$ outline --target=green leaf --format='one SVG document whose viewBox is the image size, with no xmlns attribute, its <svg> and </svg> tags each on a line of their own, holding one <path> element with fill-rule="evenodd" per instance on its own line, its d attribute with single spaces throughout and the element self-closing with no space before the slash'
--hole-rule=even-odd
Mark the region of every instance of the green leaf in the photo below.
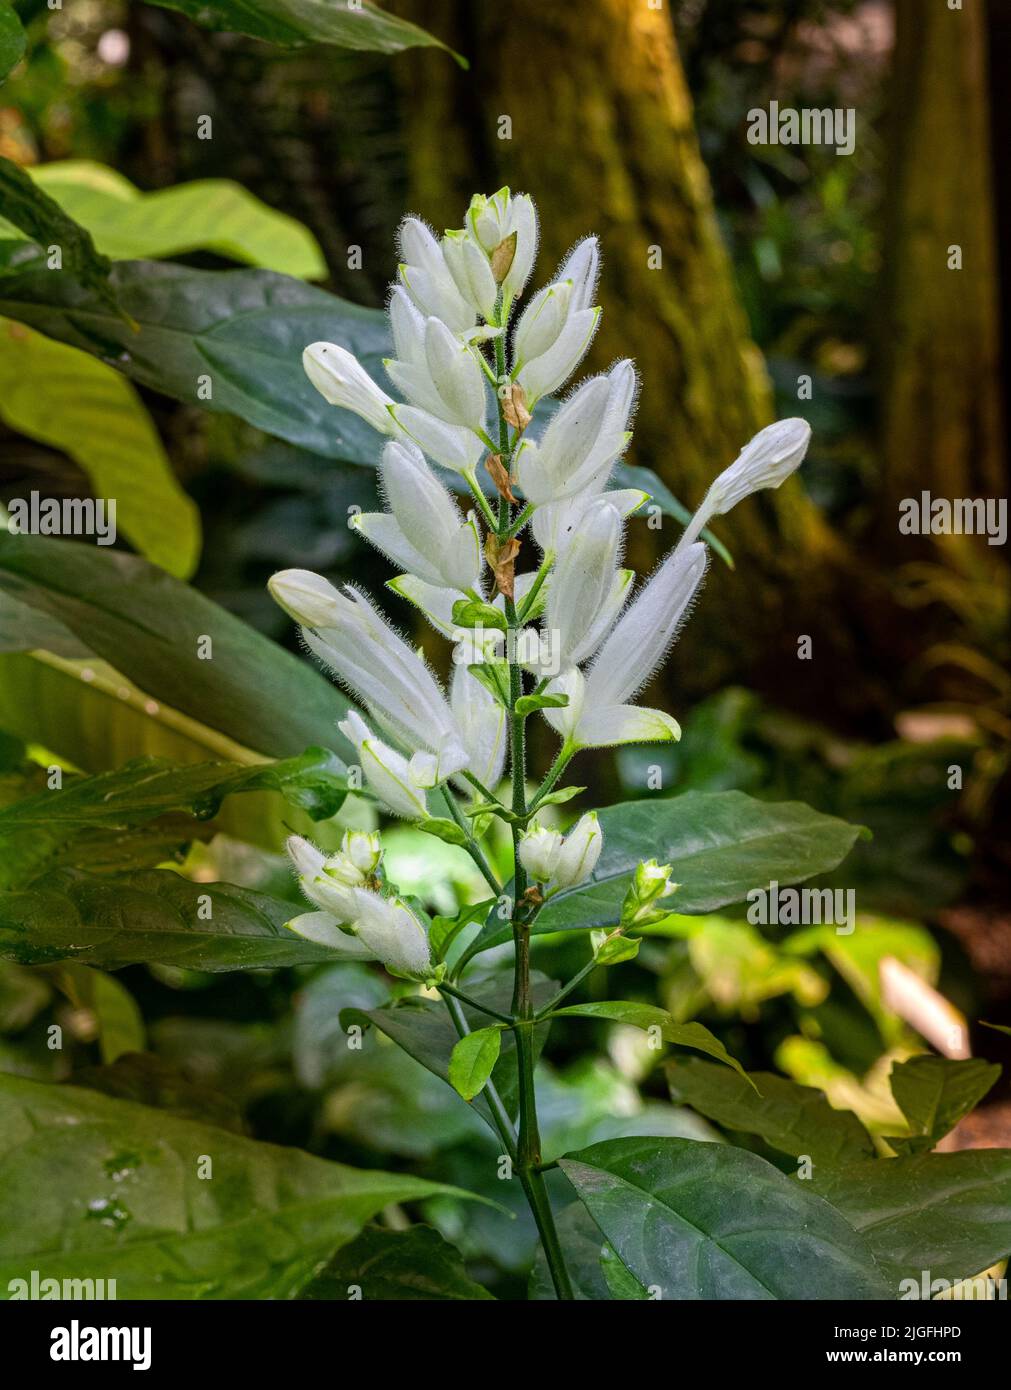
<svg viewBox="0 0 1011 1390">
<path fill-rule="evenodd" d="M 765 1072 L 750 1073 L 751 1087 L 723 1068 L 695 1060 L 669 1065 L 668 1076 L 673 1100 L 688 1105 L 724 1128 L 758 1135 L 772 1147 L 793 1156 L 808 1155 L 817 1164 L 839 1164 L 875 1158 L 876 1151 L 870 1138 L 854 1114 L 832 1108 L 822 1092 Z"/>
<path fill-rule="evenodd" d="M 637 957 L 641 944 L 641 938 L 631 938 L 603 930 L 591 932 L 591 942 L 595 963 L 602 965 L 613 965 Z"/>
<path fill-rule="evenodd" d="M 161 259 L 206 250 L 230 259 L 303 279 L 319 280 L 327 277 L 326 263 L 314 235 L 293 218 L 264 204 L 240 185 L 228 179 L 203 179 L 144 194 L 118 171 L 88 160 L 65 160 L 39 166 L 27 171 L 32 181 L 58 203 L 66 213 L 89 231 L 99 251 L 114 259 Z"/>
<path fill-rule="evenodd" d="M 428 817 L 419 820 L 415 823 L 418 830 L 453 845 L 466 845 L 468 841 L 467 833 L 454 821 L 448 818 Z"/>
<path fill-rule="evenodd" d="M 562 694 L 545 694 L 531 694 L 522 696 L 516 701 L 515 712 L 522 717 L 544 708 L 561 708 L 567 706 L 569 702 L 569 696 Z"/>
<path fill-rule="evenodd" d="M 890 1077 L 891 1091 L 910 1127 L 910 1136 L 897 1137 L 887 1136 L 887 1141 L 898 1153 L 909 1154 L 929 1151 L 984 1097 L 1000 1077 L 1001 1067 L 978 1059 L 953 1060 L 924 1054 L 893 1065 Z"/>
<path fill-rule="evenodd" d="M 459 1252 L 431 1227 L 417 1224 L 403 1231 L 369 1224 L 357 1238 L 342 1248 L 323 1271 L 302 1290 L 299 1299 L 347 1301 L 353 1292 L 364 1301 L 405 1301 L 490 1300 L 494 1296 L 468 1276 Z"/>
<path fill-rule="evenodd" d="M 556 1228 L 576 1301 L 642 1300 L 648 1297 L 645 1290 L 623 1264 L 610 1245 L 604 1240 L 600 1230 L 582 1202 L 576 1200 L 563 1209 L 556 1219 Z M 539 1245 L 529 1282 L 529 1298 L 533 1301 L 555 1301 L 556 1295 L 543 1249 Z M 621 1275 L 613 1266 L 620 1266 Z"/>
<path fill-rule="evenodd" d="M 458 1093 L 468 1102 L 474 1099 L 484 1088 L 500 1055 L 502 1039 L 502 1029 L 500 1025 L 493 1025 L 470 1033 L 460 1038 L 454 1047 L 450 1058 L 448 1072 L 450 1082 Z"/>
<path fill-rule="evenodd" d="M 441 1194 L 468 1195 L 409 1175 L 357 1170 L 292 1149 L 256 1142 L 230 1133 L 76 1087 L 46 1085 L 0 1075 L 0 1144 L 5 1180 L 0 1198 L 0 1228 L 5 1233 L 0 1261 L 2 1287 L 41 1268 L 47 1278 L 117 1279 L 117 1294 L 124 1299 L 293 1298 L 314 1275 L 315 1271 L 385 1206 Z"/>
<path fill-rule="evenodd" d="M 752 1084 L 738 1061 L 728 1053 L 721 1042 L 707 1028 L 696 1022 L 678 1023 L 668 1011 L 654 1005 L 622 1001 L 603 1001 L 564 1007 L 552 1012 L 551 1017 L 584 1017 L 615 1022 L 647 1030 L 657 1028 L 662 1038 L 671 1044 L 704 1052 L 737 1071 L 747 1084 Z"/>
<path fill-rule="evenodd" d="M 242 1134 L 244 1129 L 240 1106 L 234 1097 L 192 1078 L 180 1067 L 155 1054 L 144 1052 L 126 1052 L 109 1064 L 75 1070 L 73 1083 L 120 1100 L 126 1100 L 169 1111 L 178 1116 Z"/>
<path fill-rule="evenodd" d="M 194 590 L 137 557 L 60 540 L 0 534 L 0 651 L 23 652 L 42 647 L 77 657 L 94 656 L 118 669 L 143 692 L 142 705 L 154 700 L 213 729 L 244 749 L 271 756 L 298 755 L 309 745 L 334 742 L 339 754 L 353 751 L 334 729 L 350 705 L 334 686 L 306 662 L 290 654 Z"/>
<path fill-rule="evenodd" d="M 337 343 L 356 355 L 377 381 L 385 380 L 381 360 L 390 353 L 387 318 L 378 310 L 362 308 L 297 280 L 265 270 L 204 271 L 151 261 L 122 261 L 114 264 L 110 279 L 120 303 L 138 327 L 132 329 L 93 291 L 66 272 L 38 271 L 0 277 L 0 313 L 29 325 L 48 336 L 98 356 L 141 385 L 203 409 L 235 415 L 260 429 L 321 455 L 371 467 L 377 464 L 383 439 L 354 413 L 328 405 L 306 378 L 300 359 L 303 348 L 318 339 Z"/>
<path fill-rule="evenodd" d="M 509 663 L 501 660 L 493 660 L 468 665 L 468 671 L 489 691 L 499 704 L 508 710 L 510 699 Z"/>
<path fill-rule="evenodd" d="M 117 296 L 110 282 L 111 261 L 97 252 L 89 233 L 66 215 L 55 201 L 34 184 L 28 173 L 8 158 L 0 156 L 0 215 L 43 249 L 58 247 L 61 255 L 61 268 L 39 272 L 54 281 L 77 279 L 83 290 L 94 295 L 127 333 L 131 326 L 117 306 Z"/>
<path fill-rule="evenodd" d="M 453 603 L 452 614 L 453 622 L 461 627 L 469 629 L 479 627 L 507 632 L 508 625 L 504 613 L 492 605 L 482 601 L 462 599 Z"/>
<path fill-rule="evenodd" d="M 668 1138 L 633 1138 L 605 1141 L 560 1159 L 560 1167 L 627 1268 L 651 1294 L 657 1289 L 664 1300 L 875 1299 L 888 1297 L 888 1291 L 865 1243 L 830 1206 L 757 1156 L 729 1146 Z"/>
<path fill-rule="evenodd" d="M 300 909 L 292 902 L 225 883 L 195 883 L 171 871 L 146 869 L 118 875 L 98 876 L 70 870 L 53 872 L 42 889 L 0 894 L 0 956 L 28 966 L 72 959 L 114 970 L 134 963 L 157 963 L 208 971 L 275 968 L 334 960 L 333 953 L 285 928 Z"/>
<path fill-rule="evenodd" d="M 268 789 L 280 792 L 289 802 L 318 820 L 334 815 L 347 795 L 346 768 L 330 750 L 312 747 L 297 758 L 245 767 L 231 763 L 200 763 L 181 767 L 156 758 L 135 759 L 118 770 L 89 777 L 68 777 L 62 788 L 43 791 L 0 808 L 0 888 L 25 887 L 45 873 L 53 857 L 60 853 L 62 865 L 75 864 L 88 868 L 91 855 L 103 851 L 93 832 L 102 830 L 119 836 L 173 812 L 188 812 L 204 821 L 214 816 L 227 795 Z"/>
<path fill-rule="evenodd" d="M 76 962 L 66 962 L 54 971 L 54 979 L 76 1007 L 89 1010 L 96 1020 L 103 1063 L 111 1064 L 124 1054 L 142 1052 L 145 1046 L 145 1028 L 139 1007 L 127 988 L 115 977 Z"/>
<path fill-rule="evenodd" d="M 436 916 L 432 921 L 429 931 L 429 945 L 433 960 L 437 963 L 445 960 L 454 941 L 461 931 L 476 921 L 483 920 L 495 904 L 496 899 L 488 899 L 463 908 L 455 917 Z"/>
<path fill-rule="evenodd" d="M 581 930 L 617 924 L 630 876 L 640 861 L 651 856 L 673 865 L 672 875 L 679 886 L 669 905 L 680 914 L 703 914 L 745 899 L 749 891 L 764 887 L 773 879 L 785 886 L 837 867 L 863 832 L 860 828 L 796 802 L 762 802 L 736 791 L 720 792 L 688 792 L 671 799 L 628 802 L 605 808 L 598 814 L 604 849 L 589 881 L 552 896 L 534 922 L 533 932 Z M 471 954 L 509 938 L 509 927 L 492 921 Z"/>
<path fill-rule="evenodd" d="M 1002 1033 L 1011 1037 L 1011 1027 L 1004 1025 L 990 1023 L 980 1019 L 981 1025 Z"/>
<path fill-rule="evenodd" d="M 542 797 L 538 805 L 563 804 L 586 791 L 586 787 L 580 786 L 566 786 L 555 790 Z"/>
<path fill-rule="evenodd" d="M 945 1154 L 924 1154 L 882 1160 L 836 1169 L 816 1165 L 809 1185 L 862 1234 L 899 1297 L 899 1280 L 912 1278 L 919 1288 L 922 1272 L 954 1282 L 975 1275 L 1011 1255 L 1011 1150 L 992 1149 Z"/>
<path fill-rule="evenodd" d="M 353 8 L 330 0 L 151 0 L 162 7 L 182 13 L 203 26 L 216 31 L 237 32 L 284 47 L 297 47 L 309 42 L 318 42 L 358 51 L 372 51 L 391 54 L 415 47 L 433 46 L 445 49 L 465 68 L 466 62 L 439 40 L 417 26 L 384 10 L 369 0 L 363 0 Z"/>
<path fill-rule="evenodd" d="M 151 418 L 131 384 L 110 367 L 86 354 L 0 318 L 0 418 L 14 430 L 64 452 L 78 463 L 90 481 L 94 495 L 115 508 L 114 516 L 106 512 L 105 526 L 118 529 L 149 559 L 175 575 L 186 578 L 196 567 L 200 549 L 200 517 L 196 506 L 180 487 Z M 13 521 L 17 521 L 16 509 L 8 505 Z"/>
<path fill-rule="evenodd" d="M 24 54 L 26 43 L 26 36 L 20 20 L 11 5 L 4 1 L 0 6 L 0 85 L 5 80 Z"/>
</svg>

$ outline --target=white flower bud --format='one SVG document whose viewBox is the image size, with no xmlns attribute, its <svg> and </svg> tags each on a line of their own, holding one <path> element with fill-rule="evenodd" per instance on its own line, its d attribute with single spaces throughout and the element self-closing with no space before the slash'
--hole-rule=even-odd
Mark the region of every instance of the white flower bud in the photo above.
<svg viewBox="0 0 1011 1390">
<path fill-rule="evenodd" d="M 532 880 L 545 884 L 553 877 L 562 845 L 562 837 L 560 832 L 542 826 L 535 821 L 522 834 L 519 844 L 519 856 L 520 862 Z"/>
<path fill-rule="evenodd" d="M 478 463 L 485 450 L 485 445 L 471 429 L 446 422 L 428 411 L 407 405 L 393 405 L 390 412 L 397 424 L 423 451 L 433 461 L 460 473 L 466 477 L 473 477 Z"/>
<path fill-rule="evenodd" d="M 322 871 L 325 856 L 305 838 L 297 835 L 290 835 L 286 841 L 286 850 L 298 874 L 302 877 L 314 877 Z"/>
<path fill-rule="evenodd" d="M 355 747 L 362 772 L 370 789 L 394 814 L 409 819 L 425 818 L 429 814 L 425 793 L 412 779 L 408 761 L 399 753 L 374 736 L 359 715 L 351 710 L 345 720 L 339 722 L 338 728 Z"/>
<path fill-rule="evenodd" d="M 396 433 L 396 427 L 389 412 L 393 400 L 376 385 L 355 357 L 339 345 L 318 341 L 303 351 L 303 367 L 311 383 L 330 404 L 348 409 L 356 413 L 376 430 L 387 435 Z"/>
<path fill-rule="evenodd" d="M 551 577 L 546 608 L 546 625 L 548 632 L 558 632 L 559 658 L 563 666 L 575 665 L 590 655 L 604 633 L 600 631 L 599 622 L 602 613 L 609 616 L 608 627 L 616 615 L 613 598 L 622 538 L 621 518 L 604 496 L 596 500 L 583 517 L 579 530 L 566 548 Z M 620 588 L 619 595 L 627 593 L 627 583 Z M 591 647 L 589 641 L 599 632 L 599 636 Z"/>
<path fill-rule="evenodd" d="M 386 899 L 364 890 L 357 890 L 359 915 L 353 925 L 359 938 L 384 965 L 402 974 L 423 978 L 430 970 L 431 958 L 427 933 L 423 925 L 407 905 L 399 897 Z"/>
<path fill-rule="evenodd" d="M 565 286 L 558 302 L 550 307 L 551 318 L 542 322 L 542 315 L 552 299 L 545 290 L 536 295 L 518 321 L 514 342 L 515 374 L 526 395 L 528 409 L 532 409 L 537 400 L 557 389 L 575 370 L 587 349 L 597 326 L 600 311 L 592 305 L 599 266 L 599 251 L 596 237 L 589 237 L 580 242 L 563 264 L 548 291 Z M 558 316 L 563 296 L 564 316 Z M 557 321 L 557 328 L 552 337 L 550 330 Z"/>
<path fill-rule="evenodd" d="M 461 295 L 445 261 L 442 248 L 428 227 L 417 218 L 407 218 L 401 225 L 399 238 L 402 261 L 400 272 L 401 280 L 412 300 L 424 316 L 435 316 L 445 323 L 452 332 L 462 334 L 469 332 L 475 324 L 475 312 Z"/>
<path fill-rule="evenodd" d="M 705 504 L 713 515 L 724 515 L 746 497 L 759 490 L 779 487 L 799 466 L 805 457 L 811 437 L 811 427 L 801 418 L 789 418 L 777 422 L 760 431 L 741 452 L 737 458 L 711 485 Z"/>
<path fill-rule="evenodd" d="M 367 877 L 373 875 L 378 868 L 383 853 L 379 833 L 348 829 L 344 834 L 341 847 L 341 851 L 361 873 Z"/>
<path fill-rule="evenodd" d="M 521 293 L 532 269 L 536 252 L 538 232 L 536 208 L 529 195 L 511 195 L 507 187 L 488 198 L 478 194 L 473 197 L 467 215 L 467 223 L 475 239 L 489 259 L 503 241 L 515 234 L 515 249 L 512 261 L 502 283 L 503 298 L 507 303 Z"/>
<path fill-rule="evenodd" d="M 375 953 L 355 935 L 343 929 L 331 913 L 323 911 L 300 914 L 285 924 L 286 928 L 305 939 L 328 948 L 335 953 L 335 958 L 363 960 L 372 960 L 376 958 Z"/>
<path fill-rule="evenodd" d="M 517 452 L 516 465 L 517 479 L 528 500 L 539 506 L 576 495 L 587 490 L 598 492 L 604 487 L 614 462 L 624 451 L 631 437 L 628 429 L 637 389 L 637 378 L 633 364 L 628 360 L 617 363 L 606 375 L 594 377 L 581 384 L 561 407 L 548 425 L 540 442 L 524 441 Z"/>
<path fill-rule="evenodd" d="M 353 525 L 396 564 L 430 584 L 462 591 L 478 587 L 482 571 L 481 540 L 473 512 L 464 521 L 453 498 L 428 467 L 419 449 L 410 443 L 391 442 L 384 449 L 380 466 L 380 481 L 391 513 L 358 513 L 353 519 Z"/>
<path fill-rule="evenodd" d="M 550 886 L 559 889 L 571 888 L 583 882 L 591 876 L 603 849 L 603 839 L 596 812 L 591 812 L 583 815 L 567 835 L 557 856 Z"/>
<path fill-rule="evenodd" d="M 451 707 L 469 758 L 469 770 L 485 786 L 493 790 L 503 775 L 508 738 L 508 727 L 506 711 L 485 686 L 472 675 L 465 664 L 461 662 L 455 665 L 451 689 Z M 460 778 L 458 783 L 464 791 L 471 791 L 470 785 Z"/>
<path fill-rule="evenodd" d="M 480 313 L 484 319 L 494 321 L 498 288 L 487 256 L 476 241 L 465 231 L 447 231 L 442 243 L 443 255 L 458 290 L 465 301 Z"/>
</svg>

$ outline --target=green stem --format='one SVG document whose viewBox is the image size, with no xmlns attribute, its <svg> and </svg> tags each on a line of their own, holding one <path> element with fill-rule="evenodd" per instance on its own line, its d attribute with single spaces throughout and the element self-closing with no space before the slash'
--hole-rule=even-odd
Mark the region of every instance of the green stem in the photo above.
<svg viewBox="0 0 1011 1390">
<path fill-rule="evenodd" d="M 466 851 L 469 855 L 496 896 L 500 895 L 502 887 L 488 863 L 459 808 L 452 792 L 447 784 L 442 788 L 444 800 L 452 818 L 467 837 Z"/>
<path fill-rule="evenodd" d="M 523 601 L 518 614 L 518 620 L 521 624 L 525 622 L 528 615 L 532 610 L 538 595 L 546 579 L 552 565 L 554 558 L 553 554 L 547 553 L 544 558 L 531 587 Z"/>
<path fill-rule="evenodd" d="M 512 1017 L 479 1002 L 455 987 L 443 981 L 436 987 L 442 992 L 450 995 L 462 1003 L 483 1013 L 511 1027 L 514 1021 Z"/>
<path fill-rule="evenodd" d="M 530 813 L 536 810 L 546 796 L 553 788 L 576 752 L 578 750 L 566 742 L 560 751 L 542 784 L 535 795 L 529 809 Z"/>
<path fill-rule="evenodd" d="M 594 970 L 597 964 L 596 959 L 592 960 L 573 976 L 551 1000 L 539 1010 L 535 1017 L 535 1021 L 540 1021 L 548 1017 L 557 1006 L 563 1000 Z"/>
<path fill-rule="evenodd" d="M 487 1099 L 495 1126 L 510 1158 L 515 1161 L 517 1152 L 515 1131 L 507 1110 L 493 1082 L 489 1080 L 484 1087 L 484 1093 Z M 459 1002 L 454 998 L 443 995 L 443 999 L 458 1034 L 461 1038 L 467 1036 L 471 1030 Z"/>
</svg>

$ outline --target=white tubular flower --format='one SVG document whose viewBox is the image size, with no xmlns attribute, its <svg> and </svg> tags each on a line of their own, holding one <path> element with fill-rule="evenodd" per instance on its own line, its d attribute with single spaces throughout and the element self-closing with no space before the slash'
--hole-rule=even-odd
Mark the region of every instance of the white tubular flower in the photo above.
<svg viewBox="0 0 1011 1390">
<path fill-rule="evenodd" d="M 534 821 L 521 836 L 518 850 L 520 862 L 532 880 L 546 884 L 553 876 L 562 846 L 562 835 L 558 831 L 547 828 Z"/>
<path fill-rule="evenodd" d="M 354 910 L 353 889 L 364 882 L 364 875 L 343 873 L 342 866 L 335 863 L 328 872 L 326 857 L 308 841 L 299 836 L 290 836 L 286 843 L 287 851 L 298 874 L 300 887 L 309 901 L 340 921 L 347 921 Z"/>
<path fill-rule="evenodd" d="M 389 435 L 396 433 L 396 426 L 388 409 L 395 402 L 379 388 L 354 356 L 339 345 L 317 341 L 304 350 L 302 359 L 304 369 L 311 383 L 330 404 L 352 410 L 379 432 Z"/>
<path fill-rule="evenodd" d="M 707 565 L 707 550 L 704 544 L 697 543 L 682 552 L 673 551 L 656 571 L 620 619 L 596 657 L 586 681 L 586 705 L 592 709 L 601 710 L 609 706 L 621 705 L 646 683 L 662 663 L 691 601 L 701 582 Z"/>
<path fill-rule="evenodd" d="M 402 288 L 396 287 L 390 298 L 389 311 L 397 358 L 384 361 L 387 374 L 412 405 L 427 411 L 448 423 L 480 431 L 485 430 L 487 405 L 484 376 L 472 349 L 462 342 L 437 317 L 423 318 Z"/>
<path fill-rule="evenodd" d="M 605 485 L 613 463 L 625 449 L 631 437 L 628 427 L 636 396 L 637 378 L 632 361 L 625 360 L 617 364 L 607 374 L 591 378 L 580 385 L 558 411 L 548 426 L 540 443 L 523 440 L 516 455 L 516 475 L 527 499 L 538 506 L 576 495 L 588 488 L 598 492 Z"/>
<path fill-rule="evenodd" d="M 592 487 L 572 497 L 538 507 L 530 522 L 535 540 L 545 554 L 560 557 L 568 545 L 578 533 L 583 519 L 589 509 L 601 495 L 606 496 L 608 503 L 618 511 L 623 520 L 636 511 L 650 495 L 639 489 L 616 489 L 603 494 L 600 487 Z"/>
<path fill-rule="evenodd" d="M 741 452 L 736 460 L 711 485 L 706 498 L 713 515 L 724 515 L 742 500 L 756 491 L 768 488 L 778 488 L 799 466 L 805 457 L 811 437 L 811 427 L 801 418 L 789 418 L 777 422 L 760 431 Z"/>
<path fill-rule="evenodd" d="M 506 711 L 486 687 L 471 674 L 463 662 L 455 665 L 451 689 L 451 707 L 469 759 L 469 770 L 485 786 L 493 790 L 502 777 L 507 749 L 508 728 Z M 463 779 L 457 779 L 462 790 L 471 791 L 470 785 Z"/>
<path fill-rule="evenodd" d="M 590 655 L 617 616 L 617 608 L 628 591 L 628 581 L 616 573 L 622 541 L 621 519 L 616 509 L 609 504 L 606 495 L 595 500 L 584 516 L 580 526 L 551 575 L 546 608 L 545 625 L 549 633 L 558 632 L 558 657 L 563 667 L 576 665 Z"/>
<path fill-rule="evenodd" d="M 359 940 L 364 943 L 385 966 L 407 976 L 424 978 L 431 969 L 431 957 L 427 933 L 423 924 L 403 901 L 397 897 L 385 898 L 364 890 L 356 890 L 359 914 L 353 925 Z"/>
<path fill-rule="evenodd" d="M 703 501 L 682 536 L 678 548 L 685 548 L 694 541 L 713 516 L 723 515 L 754 492 L 768 488 L 778 488 L 799 466 L 805 457 L 811 436 L 810 426 L 802 419 L 794 417 L 779 421 L 762 430 L 748 443 L 735 460 L 711 485 Z"/>
<path fill-rule="evenodd" d="M 429 469 L 419 448 L 409 443 L 392 442 L 385 447 L 380 464 L 380 480 L 390 513 L 360 513 L 353 518 L 353 526 L 395 563 L 431 585 L 462 591 L 477 587 L 483 567 L 480 536 L 473 512 L 464 520 L 450 493 Z"/>
<path fill-rule="evenodd" d="M 587 880 L 593 872 L 603 847 L 603 839 L 596 812 L 591 812 L 583 815 L 566 836 L 555 861 L 554 870 L 549 886 L 553 890 L 571 888 Z"/>
<path fill-rule="evenodd" d="M 453 333 L 468 334 L 475 324 L 475 311 L 462 297 L 445 261 L 442 249 L 428 227 L 417 218 L 407 218 L 400 224 L 399 243 L 402 262 L 399 268 L 401 280 L 414 303 L 425 317 L 434 316 L 443 321 Z"/>
<path fill-rule="evenodd" d="M 428 411 L 408 405 L 392 405 L 389 412 L 397 424 L 423 451 L 433 461 L 460 473 L 466 477 L 474 477 L 476 468 L 486 448 L 480 439 L 470 428 L 448 423 Z"/>
<path fill-rule="evenodd" d="M 423 660 L 386 622 L 364 596 L 349 586 L 342 595 L 322 578 L 305 571 L 291 570 L 274 574 L 268 586 L 273 597 L 296 621 L 305 624 L 301 633 L 307 645 L 368 708 L 383 730 L 409 748 L 438 752 L 449 742 L 461 742 L 444 694 Z"/>
<path fill-rule="evenodd" d="M 537 400 L 557 389 L 577 367 L 588 347 L 596 328 L 600 310 L 592 305 L 599 266 L 599 251 L 596 237 L 589 237 L 579 243 L 561 267 L 555 281 L 532 300 L 518 322 L 514 341 L 515 379 L 525 392 L 528 409 L 532 410 Z M 558 302 L 549 308 L 552 297 L 548 291 L 565 285 L 569 287 L 558 296 Z M 558 327 L 552 338 L 550 328 L 557 319 Z M 550 314 L 542 323 L 542 312 Z"/>
<path fill-rule="evenodd" d="M 444 258 L 461 297 L 487 321 L 494 321 L 495 317 L 498 288 L 488 257 L 479 244 L 466 230 L 446 231 L 442 244 Z"/>
<path fill-rule="evenodd" d="M 396 815 L 411 820 L 427 817 L 429 813 L 425 792 L 413 779 L 408 759 L 373 735 L 361 717 L 352 711 L 337 725 L 343 735 L 354 745 L 362 773 L 369 787 L 386 807 Z"/>
<path fill-rule="evenodd" d="M 514 254 L 501 283 L 504 302 L 508 303 L 521 293 L 531 272 L 536 253 L 538 234 L 537 211 L 529 194 L 512 196 L 507 186 L 490 197 L 475 195 L 471 200 L 466 219 L 470 232 L 490 260 L 499 246 L 511 237 L 515 236 Z"/>
</svg>

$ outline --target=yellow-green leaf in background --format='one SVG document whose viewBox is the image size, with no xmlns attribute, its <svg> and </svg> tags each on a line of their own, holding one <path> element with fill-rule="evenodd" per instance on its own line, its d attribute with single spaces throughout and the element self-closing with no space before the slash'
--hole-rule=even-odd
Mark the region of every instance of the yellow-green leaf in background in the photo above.
<svg viewBox="0 0 1011 1390">
<path fill-rule="evenodd" d="M 143 555 L 177 577 L 188 577 L 196 568 L 200 547 L 200 522 L 197 508 L 179 485 L 156 430 L 133 385 L 126 378 L 91 355 L 45 337 L 24 326 L 0 318 L 0 417 L 14 430 L 65 452 L 85 470 L 97 498 L 116 501 L 116 526 Z"/>
<path fill-rule="evenodd" d="M 205 179 L 144 193 L 116 171 L 91 161 L 69 159 L 28 170 L 33 180 L 91 234 L 99 251 L 115 259 L 158 259 L 209 249 L 226 258 L 305 279 L 325 279 L 328 270 L 316 237 L 296 220 L 267 206 L 237 183 L 224 179 Z"/>
</svg>

